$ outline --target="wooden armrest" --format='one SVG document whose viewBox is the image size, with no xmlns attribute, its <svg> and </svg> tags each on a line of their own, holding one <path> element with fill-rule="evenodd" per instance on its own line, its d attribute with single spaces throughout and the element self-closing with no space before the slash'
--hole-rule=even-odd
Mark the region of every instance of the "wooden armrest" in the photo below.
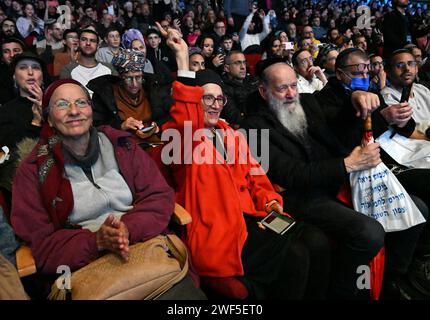
<svg viewBox="0 0 430 320">
<path fill-rule="evenodd" d="M 20 277 L 23 277 L 36 273 L 36 265 L 30 247 L 26 246 L 27 245 L 22 245 L 16 252 L 16 261 L 18 272 Z"/>
<path fill-rule="evenodd" d="M 273 186 L 276 192 L 280 193 L 286 191 L 286 189 L 282 187 L 277 184 L 273 184 Z"/>
<path fill-rule="evenodd" d="M 172 216 L 172 220 L 176 223 L 183 226 L 184 225 L 191 223 L 192 219 L 190 214 L 180 205 L 177 203 L 175 203 L 175 205 L 174 212 Z"/>
</svg>

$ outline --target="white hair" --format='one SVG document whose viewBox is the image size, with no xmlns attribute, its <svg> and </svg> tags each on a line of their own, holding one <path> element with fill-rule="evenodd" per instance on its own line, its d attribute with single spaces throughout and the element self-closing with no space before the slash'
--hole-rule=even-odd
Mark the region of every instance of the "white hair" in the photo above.
<svg viewBox="0 0 430 320">
<path fill-rule="evenodd" d="M 268 97 L 267 102 L 270 109 L 274 112 L 278 119 L 284 127 L 294 135 L 300 138 L 302 138 L 306 135 L 307 131 L 308 125 L 305 113 L 299 99 L 299 96 L 297 95 L 294 100 L 281 100 L 276 97 L 269 91 L 267 93 Z"/>
</svg>

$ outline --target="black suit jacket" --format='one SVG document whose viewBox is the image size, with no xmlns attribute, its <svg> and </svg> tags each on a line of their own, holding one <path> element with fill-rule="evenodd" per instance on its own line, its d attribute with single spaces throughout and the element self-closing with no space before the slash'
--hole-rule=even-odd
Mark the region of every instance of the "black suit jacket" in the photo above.
<svg viewBox="0 0 430 320">
<path fill-rule="evenodd" d="M 288 200 L 288 205 L 297 208 L 303 208 L 307 201 L 324 195 L 328 195 L 334 198 L 338 190 L 348 179 L 343 160 L 346 155 L 337 141 L 325 123 L 324 117 L 316 100 L 311 94 L 300 94 L 300 100 L 305 112 L 308 123 L 308 133 L 312 140 L 312 144 L 306 144 L 286 129 L 268 107 L 263 99 L 256 92 L 255 97 L 256 104 L 249 107 L 249 112 L 242 123 L 242 127 L 249 131 L 251 129 L 269 129 L 269 165 L 268 176 L 272 183 L 275 183 L 286 189 L 285 194 Z M 259 130 L 258 137 L 259 151 L 261 148 L 261 130 Z"/>
</svg>

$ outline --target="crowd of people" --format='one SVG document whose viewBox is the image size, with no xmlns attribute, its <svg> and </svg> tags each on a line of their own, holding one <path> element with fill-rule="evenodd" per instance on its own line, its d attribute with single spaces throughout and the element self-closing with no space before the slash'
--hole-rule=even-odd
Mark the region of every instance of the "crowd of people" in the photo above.
<svg viewBox="0 0 430 320">
<path fill-rule="evenodd" d="M 168 1 L 72 0 L 39 1 L 3 0 L 0 4 L 0 250 L 1 264 L 16 264 L 14 253 L 22 242 L 31 247 L 38 273 L 51 285 L 59 265 L 68 265 L 74 272 L 109 251 L 128 261 L 129 246 L 172 231 L 170 222 L 175 202 L 184 207 L 193 219 L 179 234 L 189 250 L 191 267 L 188 275 L 160 298 L 168 299 L 203 299 L 221 296 L 236 299 L 370 299 L 369 289 L 357 287 L 358 267 L 367 265 L 385 249 L 385 265 L 380 299 L 430 299 L 430 227 L 426 222 L 397 232 L 386 232 L 380 223 L 338 200 L 339 191 L 349 182 L 350 174 L 385 164 L 392 170 L 426 220 L 429 214 L 430 198 L 428 168 L 411 169 L 396 161 L 377 143 L 362 146 L 363 120 L 371 117 L 375 139 L 388 130 L 411 139 L 430 141 L 430 7 L 406 0 L 329 1 L 172 0 Z M 275 233 L 260 221 L 273 212 L 297 221 L 286 234 Z M 173 144 L 164 138 L 175 130 L 182 138 Z M 256 160 L 263 149 L 267 150 L 268 167 Z M 407 101 L 401 101 L 403 87 L 412 86 Z M 37 298 L 48 296 L 47 286 L 41 286 Z M 166 162 L 171 150 L 176 161 Z"/>
</svg>

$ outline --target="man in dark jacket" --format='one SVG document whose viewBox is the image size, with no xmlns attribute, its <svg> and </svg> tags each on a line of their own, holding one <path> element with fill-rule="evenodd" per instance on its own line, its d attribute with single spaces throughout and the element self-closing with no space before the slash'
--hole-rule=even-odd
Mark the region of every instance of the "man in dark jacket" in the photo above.
<svg viewBox="0 0 430 320">
<path fill-rule="evenodd" d="M 413 31 L 412 18 L 410 14 L 406 11 L 409 1 L 410 0 L 392 0 L 393 11 L 385 14 L 384 17 L 382 29 L 384 40 L 384 56 L 387 57 L 394 51 L 402 48 L 409 43 L 415 42 Z"/>
<path fill-rule="evenodd" d="M 258 81 L 247 73 L 246 59 L 243 53 L 239 51 L 231 51 L 227 56 L 225 60 L 225 65 L 224 67 L 225 73 L 223 77 L 223 91 L 227 98 L 227 103 L 222 112 L 221 117 L 225 119 L 232 127 L 239 127 L 242 120 L 246 112 L 247 96 L 258 89 Z"/>
<path fill-rule="evenodd" d="M 365 53 L 359 49 L 347 49 L 340 53 L 336 61 L 335 71 L 336 76 L 329 79 L 328 84 L 320 91 L 314 94 L 320 104 L 326 121 L 331 130 L 347 151 L 351 152 L 355 146 L 361 142 L 363 133 L 363 121 L 359 117 L 349 98 L 357 89 L 367 90 L 368 84 L 369 59 Z M 373 135 L 376 138 L 390 128 L 396 133 L 408 137 L 414 137 L 416 124 L 412 117 L 412 107 L 406 102 L 387 106 L 381 96 L 377 98 L 379 107 L 372 112 Z M 381 149 L 381 156 L 383 161 L 389 168 L 393 168 L 397 178 L 409 194 L 419 197 L 424 202 L 426 207 L 430 207 L 430 193 L 427 185 L 430 178 L 430 169 L 412 169 L 401 166 Z M 427 253 L 430 246 L 428 225 L 426 226 L 421 240 L 417 249 L 417 258 Z M 423 275 L 423 279 L 428 278 L 424 282 L 429 283 L 430 274 L 427 270 L 428 277 Z M 402 73 L 407 73 L 408 69 L 404 67 Z M 430 283 L 425 286 L 430 287 Z"/>
<path fill-rule="evenodd" d="M 364 147 L 358 146 L 348 155 L 341 147 L 324 122 L 324 117 L 318 102 L 312 94 L 297 94 L 297 79 L 293 69 L 285 63 L 276 63 L 267 67 L 262 74 L 262 83 L 259 88 L 261 98 L 255 97 L 256 104 L 250 109 L 247 118 L 242 122 L 243 128 L 270 129 L 270 140 L 269 149 L 270 165 L 268 173 L 270 180 L 278 186 L 285 200 L 286 207 L 298 218 L 320 227 L 337 241 L 337 253 L 335 260 L 332 293 L 335 297 L 346 299 L 357 298 L 358 292 L 356 284 L 358 266 L 367 265 L 380 249 L 384 241 L 384 231 L 381 225 L 375 220 L 357 212 L 336 200 L 336 195 L 341 186 L 348 181 L 348 173 L 374 167 L 381 161 L 379 155 L 379 144 L 374 144 Z M 398 275 L 410 261 L 404 257 L 411 257 L 421 229 L 418 225 L 408 238 L 408 247 L 401 247 L 405 240 L 404 231 L 398 232 L 385 245 L 388 252 L 386 266 L 387 273 Z M 348 98 L 355 103 L 367 98 L 369 94 L 356 91 Z"/>
</svg>

